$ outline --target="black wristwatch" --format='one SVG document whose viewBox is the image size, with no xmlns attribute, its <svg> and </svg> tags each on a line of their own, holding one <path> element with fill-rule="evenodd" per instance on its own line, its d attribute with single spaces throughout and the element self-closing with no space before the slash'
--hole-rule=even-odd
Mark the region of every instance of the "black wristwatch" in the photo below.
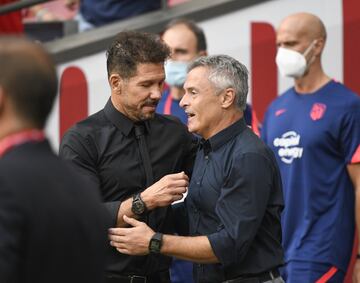
<svg viewBox="0 0 360 283">
<path fill-rule="evenodd" d="M 154 234 L 149 243 L 149 249 L 150 253 L 160 253 L 161 248 L 162 244 L 162 240 L 163 234 L 158 232 Z"/>
<path fill-rule="evenodd" d="M 140 193 L 138 193 L 133 195 L 132 205 L 131 209 L 134 214 L 137 215 L 142 216 L 147 210 L 146 205 L 142 199 L 141 198 Z"/>
</svg>

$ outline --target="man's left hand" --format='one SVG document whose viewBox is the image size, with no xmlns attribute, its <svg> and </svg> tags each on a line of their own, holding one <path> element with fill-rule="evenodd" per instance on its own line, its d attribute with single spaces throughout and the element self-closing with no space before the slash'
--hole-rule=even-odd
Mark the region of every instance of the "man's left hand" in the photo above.
<svg viewBox="0 0 360 283">
<path fill-rule="evenodd" d="M 153 230 L 144 223 L 137 220 L 133 218 L 129 218 L 125 214 L 123 218 L 125 223 L 129 223 L 132 227 L 128 228 L 113 228 L 109 229 L 109 233 L 110 245 L 116 248 L 120 252 L 124 254 L 135 255 L 145 255 L 149 253 L 149 244 L 150 240 L 155 233 Z"/>
</svg>

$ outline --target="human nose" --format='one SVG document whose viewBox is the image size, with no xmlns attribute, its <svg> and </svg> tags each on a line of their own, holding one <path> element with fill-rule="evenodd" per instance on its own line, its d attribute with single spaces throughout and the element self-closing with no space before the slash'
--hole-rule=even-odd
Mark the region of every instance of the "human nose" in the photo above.
<svg viewBox="0 0 360 283">
<path fill-rule="evenodd" d="M 151 92 L 151 96 L 150 94 L 151 99 L 154 99 L 159 100 L 161 98 L 162 94 L 162 88 L 158 87 L 154 88 Z"/>
<path fill-rule="evenodd" d="M 180 107 L 185 108 L 187 105 L 188 107 L 189 102 L 188 101 L 188 94 L 185 92 L 184 96 L 182 98 L 179 103 Z"/>
</svg>

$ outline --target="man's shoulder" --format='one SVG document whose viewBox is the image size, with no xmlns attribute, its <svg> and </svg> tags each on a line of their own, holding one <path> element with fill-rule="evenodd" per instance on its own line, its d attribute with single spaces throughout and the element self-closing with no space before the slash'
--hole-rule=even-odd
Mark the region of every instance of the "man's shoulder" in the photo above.
<svg viewBox="0 0 360 283">
<path fill-rule="evenodd" d="M 183 130 L 186 131 L 186 127 L 181 121 L 178 117 L 172 115 L 162 114 L 156 113 L 154 118 L 154 122 L 163 124 L 170 127 L 174 128 L 178 128 Z"/>
<path fill-rule="evenodd" d="M 268 107 L 268 111 L 272 111 L 278 108 L 279 107 L 290 106 L 294 104 L 291 102 L 294 96 L 294 88 L 292 87 L 283 92 L 272 101 Z"/>
<path fill-rule="evenodd" d="M 251 129 L 247 128 L 241 133 L 237 136 L 237 148 L 236 146 L 237 155 L 244 155 L 248 154 L 261 156 L 266 158 L 267 159 L 273 159 L 271 151 L 269 147 L 255 134 L 253 132 Z"/>
<path fill-rule="evenodd" d="M 360 106 L 360 96 L 343 84 L 338 82 L 334 82 L 333 84 L 333 88 L 331 92 L 333 94 L 332 97 L 335 101 L 337 105 L 342 106 L 349 107 Z"/>
<path fill-rule="evenodd" d="M 65 137 L 69 135 L 75 135 L 83 137 L 90 136 L 100 130 L 107 125 L 108 125 L 108 121 L 105 117 L 104 112 L 105 111 L 101 110 L 97 112 L 80 121 L 76 123 L 71 127 L 67 130 L 64 136 Z"/>
</svg>

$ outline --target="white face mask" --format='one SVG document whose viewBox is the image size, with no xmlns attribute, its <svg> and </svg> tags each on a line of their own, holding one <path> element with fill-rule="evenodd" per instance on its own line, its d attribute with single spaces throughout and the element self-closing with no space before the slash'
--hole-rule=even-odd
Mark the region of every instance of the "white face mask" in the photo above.
<svg viewBox="0 0 360 283">
<path fill-rule="evenodd" d="M 171 86 L 179 87 L 182 88 L 184 84 L 187 74 L 187 69 L 189 64 L 188 62 L 176 61 L 168 60 L 165 64 L 165 73 L 166 75 L 165 82 Z"/>
<path fill-rule="evenodd" d="M 281 74 L 281 75 L 289 77 L 298 78 L 303 76 L 308 66 L 313 62 L 310 59 L 308 64 L 305 57 L 313 47 L 317 40 L 314 40 L 306 50 L 303 54 L 293 50 L 281 47 L 279 47 L 276 57 L 276 63 Z"/>
</svg>

